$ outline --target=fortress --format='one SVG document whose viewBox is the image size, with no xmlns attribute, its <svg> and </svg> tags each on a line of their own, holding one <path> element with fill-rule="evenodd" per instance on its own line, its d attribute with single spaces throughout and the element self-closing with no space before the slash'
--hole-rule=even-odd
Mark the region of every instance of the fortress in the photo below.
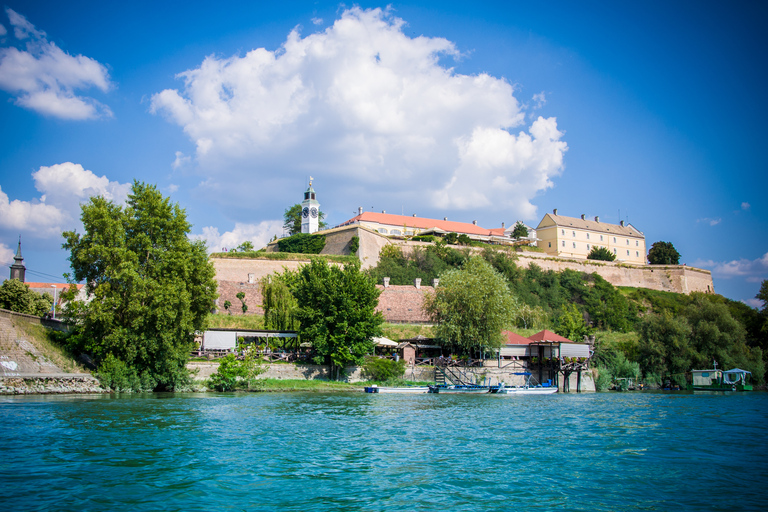
<svg viewBox="0 0 768 512">
<path fill-rule="evenodd" d="M 715 293 L 710 271 L 682 265 L 650 265 L 622 262 L 613 262 L 589 260 L 576 257 L 566 257 L 524 250 L 515 254 L 518 266 L 526 268 L 531 264 L 536 264 L 544 270 L 561 271 L 565 269 L 588 273 L 596 273 L 615 286 L 635 287 L 686 294 L 693 292 Z M 259 282 L 265 276 L 288 269 L 295 270 L 310 259 L 293 261 L 247 258 L 212 257 L 211 260 L 216 270 L 220 297 L 217 302 L 217 307 L 221 312 L 224 301 L 229 300 L 232 304 L 231 313 L 239 315 L 237 293 L 244 292 L 250 313 L 261 312 L 261 297 Z M 326 245 L 320 254 L 349 255 L 353 237 L 358 237 L 359 247 L 357 252 L 362 268 L 369 268 L 377 265 L 382 248 L 391 244 L 397 245 L 406 253 L 417 247 L 425 247 L 431 243 L 393 239 L 370 228 L 355 223 L 319 232 L 327 238 Z M 432 293 L 434 283 L 418 283 L 409 286 L 379 285 L 382 290 L 379 307 L 388 322 L 403 323 L 418 323 L 426 321 L 420 310 L 423 293 Z M 267 252 L 277 252 L 277 243 L 268 244 Z M 469 248 L 479 252 L 480 248 Z"/>
</svg>

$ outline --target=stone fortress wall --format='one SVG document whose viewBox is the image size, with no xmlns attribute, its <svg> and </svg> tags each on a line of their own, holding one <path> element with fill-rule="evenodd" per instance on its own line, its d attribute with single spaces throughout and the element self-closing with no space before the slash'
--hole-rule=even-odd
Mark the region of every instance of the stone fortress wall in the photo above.
<svg viewBox="0 0 768 512">
<path fill-rule="evenodd" d="M 565 269 L 588 273 L 596 273 L 615 286 L 624 286 L 687 294 L 694 292 L 714 293 L 714 287 L 710 271 L 682 265 L 639 265 L 624 263 L 562 258 L 531 251 L 515 252 L 518 266 L 526 268 L 533 263 L 545 270 L 561 271 Z M 248 313 L 262 313 L 259 280 L 268 275 L 282 272 L 286 269 L 295 270 L 310 260 L 296 261 L 238 258 L 212 258 L 219 284 L 219 298 L 216 306 L 222 313 L 224 301 L 228 300 L 232 303 L 231 314 L 241 314 L 241 304 L 235 295 L 242 290 L 246 295 L 246 302 L 249 306 Z M 319 232 L 326 236 L 326 245 L 320 254 L 350 254 L 350 244 L 352 237 L 359 236 L 358 254 L 363 269 L 376 266 L 382 248 L 389 244 L 398 244 L 404 252 L 412 251 L 416 247 L 427 247 L 430 243 L 393 240 L 367 228 L 355 225 Z M 268 252 L 277 252 L 277 245 L 273 242 L 267 248 Z M 474 248 L 478 253 L 482 249 Z"/>
</svg>

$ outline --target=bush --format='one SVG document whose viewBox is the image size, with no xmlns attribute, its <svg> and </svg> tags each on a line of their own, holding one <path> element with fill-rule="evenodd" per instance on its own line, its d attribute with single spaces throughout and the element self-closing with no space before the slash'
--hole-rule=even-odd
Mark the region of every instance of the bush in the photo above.
<svg viewBox="0 0 768 512">
<path fill-rule="evenodd" d="M 404 361 L 396 361 L 368 356 L 362 364 L 364 375 L 371 380 L 380 381 L 386 381 L 401 378 L 405 372 L 406 366 Z"/>
<path fill-rule="evenodd" d="M 219 368 L 216 373 L 211 376 L 208 383 L 210 387 L 219 391 L 230 391 L 240 387 L 249 387 L 252 380 L 265 370 L 259 364 L 256 356 L 247 353 L 243 360 L 238 360 L 235 354 L 229 354 L 220 360 Z"/>
<path fill-rule="evenodd" d="M 445 243 L 450 244 L 455 244 L 458 242 L 459 238 L 458 234 L 454 232 L 452 232 L 446 234 L 443 239 L 444 239 Z"/>
<path fill-rule="evenodd" d="M 350 254 L 354 256 L 357 252 L 359 248 L 359 237 L 357 236 L 353 236 L 350 241 L 349 247 L 350 249 Z"/>
<path fill-rule="evenodd" d="M 613 376 L 610 371 L 610 370 L 604 367 L 598 367 L 597 370 L 598 374 L 595 380 L 595 387 L 596 391 L 604 391 L 610 388 L 613 380 Z"/>
<path fill-rule="evenodd" d="M 279 240 L 278 245 L 280 252 L 308 254 L 319 254 L 325 246 L 326 241 L 325 236 L 312 234 L 301 233 L 285 238 Z"/>
<path fill-rule="evenodd" d="M 434 243 L 435 239 L 435 235 L 417 235 L 412 238 L 412 241 L 418 241 Z"/>
<path fill-rule="evenodd" d="M 607 248 L 594 246 L 588 255 L 587 258 L 591 260 L 614 261 L 616 257 L 615 254 L 611 253 Z"/>
<path fill-rule="evenodd" d="M 147 372 L 145 372 L 139 375 L 136 369 L 109 353 L 99 366 L 96 376 L 104 387 L 118 393 L 123 392 L 133 392 L 152 391 L 156 384 Z"/>
</svg>

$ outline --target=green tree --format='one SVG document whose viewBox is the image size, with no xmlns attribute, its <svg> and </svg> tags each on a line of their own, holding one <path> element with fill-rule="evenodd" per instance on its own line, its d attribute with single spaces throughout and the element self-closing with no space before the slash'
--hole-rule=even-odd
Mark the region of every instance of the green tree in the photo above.
<svg viewBox="0 0 768 512">
<path fill-rule="evenodd" d="M 584 336 L 590 334 L 590 329 L 585 323 L 583 315 L 575 304 L 571 303 L 562 305 L 559 315 L 556 320 L 555 332 L 560 335 L 565 337 L 573 341 L 580 342 Z"/>
<path fill-rule="evenodd" d="M 697 356 L 689 343 L 691 328 L 686 319 L 666 314 L 659 315 L 651 314 L 645 316 L 638 326 L 640 341 L 638 357 L 643 375 L 655 374 L 674 379 L 679 384 L 684 384 L 684 374 L 692 369 L 692 365 Z"/>
<path fill-rule="evenodd" d="M 455 244 L 457 243 L 459 238 L 457 233 L 451 232 L 452 233 L 447 233 L 443 238 L 446 244 Z"/>
<path fill-rule="evenodd" d="M 472 243 L 470 237 L 467 235 L 463 233 L 459 235 L 457 240 L 460 245 L 469 245 Z"/>
<path fill-rule="evenodd" d="M 17 279 L 7 279 L 0 286 L 0 308 L 16 312 L 38 316 L 42 316 L 51 311 L 53 303 L 53 297 L 47 293 L 39 294 L 31 290 L 27 284 L 23 283 Z"/>
<path fill-rule="evenodd" d="M 617 258 L 611 251 L 604 247 L 593 246 L 593 247 L 587 257 L 587 259 L 595 260 L 608 261 L 613 261 Z"/>
<path fill-rule="evenodd" d="M 125 208 L 101 197 L 95 197 L 81 206 L 84 235 L 69 230 L 63 234 L 76 281 L 84 282 L 92 300 L 84 304 L 74 304 L 68 311 L 77 325 L 75 334 L 70 338 L 77 348 L 90 353 L 99 364 L 110 357 L 124 363 L 127 372 L 134 374 L 142 388 L 158 388 L 173 389 L 185 384 L 189 376 L 185 365 L 194 342 L 194 332 L 204 330 L 207 314 L 213 307 L 216 291 L 215 271 L 207 256 L 204 241 L 189 241 L 190 225 L 187 221 L 185 211 L 162 196 L 156 187 L 135 181 Z"/>
<path fill-rule="evenodd" d="M 650 264 L 667 265 L 679 265 L 680 255 L 671 242 L 658 241 L 654 243 L 648 253 L 648 260 Z"/>
<path fill-rule="evenodd" d="M 289 235 L 301 234 L 301 219 L 302 209 L 301 204 L 297 203 L 284 211 L 284 223 L 283 228 L 287 231 Z M 323 211 L 319 211 L 319 229 L 323 229 L 327 227 L 327 223 L 323 221 L 326 215 Z"/>
<path fill-rule="evenodd" d="M 253 251 L 254 249 L 253 243 L 250 241 L 246 241 L 242 243 L 237 247 L 237 251 L 242 252 L 244 252 Z"/>
<path fill-rule="evenodd" d="M 264 311 L 264 320 L 266 329 L 278 330 L 295 330 L 299 328 L 299 324 L 296 314 L 298 306 L 296 299 L 292 295 L 289 287 L 281 276 L 274 275 L 263 278 L 261 282 L 262 304 Z"/>
<path fill-rule="evenodd" d="M 244 315 L 245 315 L 248 309 L 248 307 L 245 300 L 245 293 L 241 291 L 236 294 L 236 298 L 238 298 L 241 302 L 241 308 Z"/>
<path fill-rule="evenodd" d="M 519 239 L 523 238 L 528 237 L 529 234 L 528 229 L 520 220 L 515 225 L 511 236 L 515 239 Z"/>
<path fill-rule="evenodd" d="M 424 310 L 436 325 L 434 332 L 439 341 L 443 344 L 467 352 L 479 349 L 492 349 L 500 347 L 503 342 L 502 330 L 511 327 L 513 310 L 515 305 L 504 278 L 480 257 L 470 257 L 460 269 L 452 269 L 441 275 L 440 283 L 434 294 L 425 296 Z"/>
<path fill-rule="evenodd" d="M 251 381 L 257 376 L 266 370 L 260 364 L 259 357 L 250 350 L 246 350 L 245 355 L 239 360 L 235 354 L 229 354 L 219 360 L 219 366 L 216 372 L 209 378 L 208 386 L 219 391 L 230 391 L 240 387 L 250 387 Z"/>
<path fill-rule="evenodd" d="M 226 310 L 229 315 L 231 315 L 231 313 L 230 309 L 232 305 L 230 301 L 226 299 L 223 305 L 224 309 Z"/>
<path fill-rule="evenodd" d="M 359 263 L 345 265 L 342 269 L 335 265 L 330 265 L 323 259 L 314 259 L 294 272 L 287 271 L 284 275 L 299 306 L 295 314 L 300 323 L 299 332 L 301 341 L 311 343 L 317 354 L 315 363 L 331 365 L 332 375 L 337 375 L 348 365 L 361 363 L 365 355 L 371 353 L 374 347 L 373 337 L 381 336 L 383 319 L 381 312 L 375 312 L 380 292 L 372 278 L 361 272 Z"/>
</svg>

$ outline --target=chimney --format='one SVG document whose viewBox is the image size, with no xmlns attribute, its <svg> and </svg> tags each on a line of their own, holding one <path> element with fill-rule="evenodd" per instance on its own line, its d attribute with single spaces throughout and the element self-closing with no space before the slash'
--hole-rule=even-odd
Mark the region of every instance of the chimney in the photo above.
<svg viewBox="0 0 768 512">
<path fill-rule="evenodd" d="M 584 220 L 585 220 L 585 214 L 581 214 L 581 219 Z"/>
<path fill-rule="evenodd" d="M 439 279 L 437 278 L 433 278 L 432 280 L 432 284 L 433 288 L 437 288 L 437 287 L 439 283 Z"/>
<path fill-rule="evenodd" d="M 416 217 L 416 216 L 415 212 L 413 215 L 412 213 L 412 217 Z"/>
<path fill-rule="evenodd" d="M 553 214 L 555 215 L 559 214 L 556 212 L 559 211 L 555 208 L 554 210 L 553 208 Z"/>
<path fill-rule="evenodd" d="M 626 221 L 622 220 L 621 219 L 620 224 L 623 228 L 625 226 L 625 222 Z"/>
<path fill-rule="evenodd" d="M 472 222 L 474 226 L 475 225 L 476 227 L 477 223 L 477 220 L 473 220 Z"/>
<path fill-rule="evenodd" d="M 599 224 L 599 216 L 595 216 L 595 222 L 598 222 Z"/>
<path fill-rule="evenodd" d="M 414 281 L 414 286 L 417 288 L 415 289 L 420 289 L 421 283 L 421 278 L 415 278 Z"/>
<path fill-rule="evenodd" d="M 386 210 L 382 210 L 382 214 L 386 214 Z"/>
<path fill-rule="evenodd" d="M 358 207 L 358 215 L 362 215 L 363 211 L 363 209 L 360 205 L 360 207 Z"/>
<path fill-rule="evenodd" d="M 501 228 L 504 229 L 505 229 L 505 224 L 503 221 L 501 224 Z"/>
<path fill-rule="evenodd" d="M 389 286 L 390 281 L 390 277 L 384 277 L 383 280 L 383 284 L 384 288 L 388 288 Z"/>
<path fill-rule="evenodd" d="M 444 221 L 447 221 L 449 219 L 446 217 L 444 217 Z"/>
</svg>

